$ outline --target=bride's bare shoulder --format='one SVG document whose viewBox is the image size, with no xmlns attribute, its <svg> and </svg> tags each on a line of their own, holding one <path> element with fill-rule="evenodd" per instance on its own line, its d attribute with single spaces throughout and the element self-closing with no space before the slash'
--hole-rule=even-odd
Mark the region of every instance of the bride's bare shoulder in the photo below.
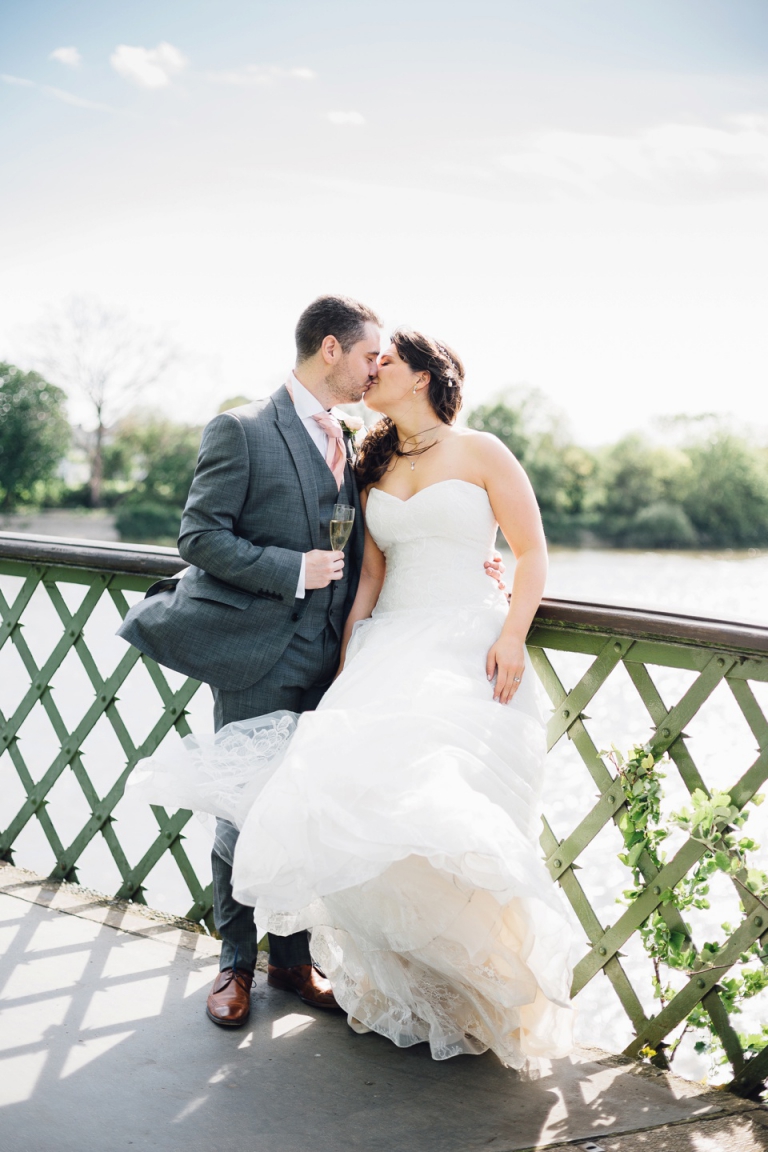
<svg viewBox="0 0 768 1152">
<path fill-rule="evenodd" d="M 456 431 L 462 450 L 474 459 L 480 462 L 490 459 L 496 462 L 506 460 L 515 459 L 513 455 L 498 437 L 491 433 L 479 431 L 464 427 L 456 428 Z"/>
</svg>

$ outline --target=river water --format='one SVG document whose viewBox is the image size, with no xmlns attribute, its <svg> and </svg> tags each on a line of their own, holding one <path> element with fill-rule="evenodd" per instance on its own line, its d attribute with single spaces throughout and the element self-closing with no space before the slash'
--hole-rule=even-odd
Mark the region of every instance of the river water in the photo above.
<svg viewBox="0 0 768 1152">
<path fill-rule="evenodd" d="M 768 553 L 669 553 L 553 549 L 546 594 L 551 597 L 662 610 L 768 625 Z M 721 685 L 689 727 L 688 747 L 709 786 L 727 789 L 755 757 L 755 742 L 726 687 Z M 571 743 L 562 740 L 548 757 L 544 809 L 557 835 L 564 838 L 595 803 L 595 786 Z M 650 719 L 621 665 L 589 706 L 588 727 L 599 749 L 648 739 Z M 609 824 L 582 855 L 578 877 L 604 927 L 616 921 L 623 910 L 617 903 L 629 877 L 616 858 L 622 844 L 616 829 Z M 578 998 L 577 1038 L 618 1052 L 632 1035 L 606 977 L 598 976 Z M 149 677 L 139 665 L 119 694 L 119 709 L 136 744 L 143 740 L 158 717 L 158 697 Z M 103 717 L 84 744 L 84 763 L 99 795 L 105 795 L 124 762 L 124 755 L 107 719 Z M 53 679 L 54 699 L 69 730 L 79 721 L 94 694 L 77 657 L 72 652 Z M 90 814 L 74 775 L 66 772 L 51 792 L 49 810 L 64 844 L 70 844 Z M 85 629 L 88 645 L 103 676 L 111 671 L 124 653 L 124 643 L 113 635 L 119 619 L 113 606 L 105 597 Z M 45 592 L 39 589 L 24 616 L 24 636 L 40 667 L 61 633 L 61 625 Z M 158 831 L 150 811 L 126 799 L 117 807 L 115 828 L 131 865 L 136 863 Z M 39 778 L 53 759 L 59 744 L 39 704 L 22 727 L 19 746 L 35 780 Z M 183 915 L 191 902 L 175 863 L 166 856 L 150 876 L 145 898 L 150 905 Z M 717 877 L 712 887 L 712 908 L 691 916 L 696 940 L 722 938 L 721 921 L 739 922 L 738 903 L 727 881 Z M 100 891 L 114 891 L 120 882 L 117 868 L 100 835 L 83 854 L 78 868 L 79 882 Z M 29 685 L 29 677 L 11 644 L 0 650 L 0 709 L 5 717 L 13 713 Z M 14 858 L 19 865 L 45 873 L 52 867 L 53 853 L 34 819 L 19 837 Z M 631 941 L 623 963 L 648 1013 L 659 1011 L 651 993 L 650 966 L 637 941 Z M 0 758 L 0 792 L 4 827 L 23 801 L 24 791 L 7 753 Z M 190 821 L 184 846 L 201 878 L 210 877 L 208 835 L 200 821 Z M 689 685 L 693 674 L 652 668 L 653 679 L 669 708 Z M 585 656 L 552 653 L 552 661 L 567 689 L 574 686 L 590 662 Z M 189 722 L 194 731 L 211 730 L 210 695 L 203 687 L 189 705 Z M 699 1079 L 708 1067 L 687 1040 L 674 1063 L 679 1073 Z M 735 1024 L 743 1032 L 768 1021 L 768 998 L 761 995 Z M 679 810 L 687 798 L 673 765 L 667 770 L 665 811 Z M 768 805 L 750 810 L 749 832 L 759 840 L 768 841 Z M 16 597 L 21 581 L 0 576 L 0 587 L 7 599 Z M 71 611 L 85 593 L 82 585 L 62 588 Z M 755 690 L 768 716 L 768 684 Z M 577 928 L 576 958 L 585 951 L 583 932 Z M 167 673 L 171 685 L 178 688 L 183 678 Z M 758 863 L 768 868 L 768 853 L 760 851 Z M 670 856 L 682 834 L 675 834 L 670 840 Z"/>
<path fill-rule="evenodd" d="M 580 550 L 554 548 L 550 553 L 550 569 L 546 592 L 551 597 L 662 610 L 729 620 L 768 625 L 768 551 L 706 553 L 684 552 L 646 552 L 588 549 Z"/>
</svg>

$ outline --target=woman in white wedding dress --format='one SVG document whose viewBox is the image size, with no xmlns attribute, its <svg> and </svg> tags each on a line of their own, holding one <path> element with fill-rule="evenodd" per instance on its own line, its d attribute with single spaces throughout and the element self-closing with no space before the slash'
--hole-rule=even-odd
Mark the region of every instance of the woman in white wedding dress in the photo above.
<svg viewBox="0 0 768 1152">
<path fill-rule="evenodd" d="M 571 1049 L 570 920 L 539 855 L 539 803 L 545 750 L 543 722 L 533 674 L 526 663 L 525 638 L 545 585 L 546 548 L 536 500 L 523 470 L 497 438 L 456 426 L 463 380 L 462 363 L 450 349 L 417 333 L 399 329 L 380 361 L 378 377 L 365 397 L 366 406 L 385 415 L 363 444 L 358 467 L 366 510 L 366 547 L 358 594 L 344 632 L 341 672 L 314 713 L 279 713 L 229 725 L 211 737 L 186 737 L 181 756 L 144 762 L 134 774 L 155 801 L 197 808 L 231 820 L 241 829 L 234 860 L 235 899 L 254 906 L 257 922 L 282 935 L 310 928 L 312 953 L 355 1031 L 374 1030 L 401 1046 L 427 1041 L 436 1060 L 492 1049 L 504 1064 L 519 1068 L 540 1056 L 559 1057 Z M 510 602 L 482 568 L 492 555 L 499 525 L 517 559 Z"/>
</svg>

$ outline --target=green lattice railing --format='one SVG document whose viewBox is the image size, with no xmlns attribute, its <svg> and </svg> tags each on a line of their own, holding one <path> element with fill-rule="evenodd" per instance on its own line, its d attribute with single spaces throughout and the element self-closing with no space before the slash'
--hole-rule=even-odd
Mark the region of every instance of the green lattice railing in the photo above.
<svg viewBox="0 0 768 1152">
<path fill-rule="evenodd" d="M 551 875 L 559 882 L 577 915 L 591 946 L 575 968 L 572 995 L 576 996 L 601 970 L 609 979 L 636 1033 L 625 1054 L 637 1056 L 644 1048 L 655 1049 L 702 1002 L 735 1072 L 731 1087 L 747 1095 L 759 1087 L 768 1074 L 768 1048 L 747 1062 L 720 995 L 720 982 L 753 942 L 768 940 L 768 907 L 741 884 L 736 891 L 743 909 L 741 922 L 711 962 L 697 968 L 660 1013 L 648 1015 L 622 964 L 620 951 L 657 907 L 671 928 L 690 936 L 677 908 L 663 904 L 663 893 L 680 882 L 704 855 L 705 845 L 688 837 L 658 872 L 646 854 L 639 862 L 645 885 L 642 893 L 608 929 L 601 924 L 575 873 L 578 859 L 608 824 L 618 825 L 625 807 L 623 790 L 599 753 L 588 728 L 585 710 L 620 667 L 624 668 L 651 721 L 650 747 L 657 758 L 667 751 L 687 792 L 708 788 L 688 748 L 684 731 L 721 685 L 726 685 L 758 745 L 758 757 L 733 776 L 728 790 L 733 804 L 742 809 L 768 777 L 768 724 L 749 682 L 768 682 L 768 629 L 590 605 L 544 602 L 529 636 L 529 652 L 554 708 L 547 728 L 550 751 L 567 735 L 598 789 L 598 800 L 565 838 L 558 839 L 545 817 L 541 841 Z M 648 667 L 673 668 L 695 674 L 671 708 L 663 700 Z M 557 652 L 579 653 L 592 658 L 587 669 L 569 692 L 552 665 Z M 628 869 L 624 886 L 633 887 Z"/>
<path fill-rule="evenodd" d="M 9 641 L 14 644 L 30 684 L 9 716 L 4 700 L 12 686 L 6 671 L 6 690 L 0 698 L 0 750 L 9 757 L 27 795 L 0 836 L 0 858 L 11 862 L 14 844 L 31 819 L 36 817 L 56 860 L 50 874 L 53 879 L 77 881 L 77 862 L 97 835 L 102 837 L 122 878 L 114 896 L 144 902 L 145 881 L 167 852 L 171 855 L 191 895 L 192 905 L 184 911 L 188 918 L 212 926 L 212 889 L 202 884 L 185 851 L 183 831 L 192 814 L 182 810 L 170 816 L 161 806 L 151 806 L 158 829 L 138 861 L 129 862 L 114 825 L 129 773 L 138 760 L 153 753 L 173 728 L 182 736 L 190 731 L 185 710 L 200 684 L 189 678 L 174 692 L 164 670 L 121 641 L 121 658 L 108 674 L 101 673 L 84 632 L 98 605 L 107 596 L 113 605 L 112 632 L 129 608 L 125 592 L 144 592 L 156 578 L 176 573 L 185 566 L 173 550 L 34 539 L 0 533 L 0 575 L 15 577 L 20 585 L 11 603 L 0 589 L 0 651 Z M 156 692 L 152 725 L 145 739 L 136 744 L 120 711 L 118 694 L 140 663 L 144 665 Z M 50 792 L 67 771 L 76 778 L 90 813 L 73 839 L 64 845 L 47 809 Z M 123 764 L 116 765 L 107 789 L 99 794 L 86 769 L 81 747 L 103 718 L 107 719 L 124 755 Z M 57 704 L 51 683 L 74 652 L 93 690 L 93 698 L 83 700 L 81 714 L 67 725 Z M 49 654 L 38 664 L 24 634 L 24 615 L 43 589 L 60 623 L 60 631 L 50 635 Z M 50 723 L 59 749 L 36 780 L 23 755 L 23 736 L 30 721 L 42 720 L 41 711 Z M 69 608 L 76 586 L 86 589 L 78 606 Z"/>
<path fill-rule="evenodd" d="M 114 896 L 142 901 L 154 870 L 171 858 L 193 899 L 187 917 L 211 924 L 211 890 L 197 876 L 183 841 L 191 813 L 152 807 L 156 828 L 132 863 L 115 826 L 126 814 L 123 785 L 136 760 L 153 753 L 164 739 L 188 733 L 187 709 L 199 683 L 172 676 L 119 641 L 107 673 L 94 627 L 112 631 L 129 606 L 125 593 L 141 594 L 155 578 L 177 572 L 183 565 L 174 550 L 39 539 L 0 533 L 0 662 L 14 652 L 16 675 L 8 662 L 0 665 L 0 783 L 14 777 L 21 786 L 20 802 L 0 836 L 0 859 L 11 860 L 14 846 L 35 818 L 53 854 L 52 879 L 76 880 L 78 861 L 100 837 L 121 877 Z M 544 601 L 528 640 L 532 661 L 554 707 L 548 733 L 550 749 L 579 755 L 564 771 L 587 770 L 591 783 L 558 819 L 566 834 L 555 835 L 556 792 L 549 793 L 542 842 L 549 870 L 565 892 L 583 928 L 588 946 L 574 973 L 573 996 L 602 972 L 609 979 L 634 1033 L 626 1053 L 661 1045 L 699 1003 L 706 1009 L 734 1070 L 733 1088 L 745 1094 L 755 1091 L 768 1075 L 768 1048 L 746 1061 L 720 994 L 720 982 L 752 943 L 768 944 L 768 905 L 739 886 L 740 922 L 711 962 L 697 967 L 667 1005 L 655 1015 L 642 1005 L 646 990 L 634 987 L 622 949 L 630 948 L 642 922 L 659 906 L 669 925 L 689 935 L 676 907 L 662 904 L 662 895 L 695 868 L 705 846 L 685 836 L 659 872 L 641 856 L 644 891 L 609 927 L 602 924 L 575 869 L 599 846 L 615 866 L 621 838 L 614 830 L 625 808 L 622 788 L 599 753 L 585 709 L 597 705 L 621 674 L 651 724 L 650 744 L 656 756 L 667 750 L 686 792 L 708 787 L 692 755 L 684 729 L 726 691 L 759 748 L 756 760 L 726 766 L 731 801 L 742 809 L 768 777 L 768 724 L 757 698 L 768 678 L 768 629 L 590 605 Z M 86 803 L 81 823 L 63 839 L 49 810 L 51 797 L 64 780 L 75 781 Z M 152 706 L 142 697 L 145 738 L 135 740 L 127 710 L 132 681 L 142 670 L 152 686 Z M 107 724 L 119 742 L 120 756 L 95 765 L 87 744 L 96 727 Z M 31 733 L 47 722 L 52 733 L 47 753 L 33 769 L 24 753 Z M 88 693 L 59 708 L 75 659 L 87 677 Z M 45 606 L 55 624 L 32 642 L 25 636 L 25 611 L 31 629 Z M 687 682 L 674 685 L 675 702 L 663 701 L 659 683 L 672 670 Z M 614 701 L 608 709 L 612 735 L 621 740 L 622 724 Z M 3 808 L 10 812 L 9 791 L 3 782 Z M 566 672 L 575 685 L 568 691 L 562 681 Z M 564 658 L 572 663 L 565 673 L 557 670 Z M 620 888 L 632 883 L 627 869 Z"/>
</svg>

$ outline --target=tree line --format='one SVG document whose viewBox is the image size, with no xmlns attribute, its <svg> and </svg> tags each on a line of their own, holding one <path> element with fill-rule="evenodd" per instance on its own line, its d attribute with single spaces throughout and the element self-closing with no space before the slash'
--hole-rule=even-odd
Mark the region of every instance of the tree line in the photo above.
<svg viewBox="0 0 768 1152">
<path fill-rule="evenodd" d="M 562 420 L 551 410 L 539 392 L 513 391 L 471 411 L 468 420 L 470 427 L 494 433 L 512 450 L 528 472 L 538 499 L 549 541 L 561 544 L 596 544 L 645 549 L 667 548 L 742 549 L 768 547 L 768 446 L 734 430 L 729 421 L 713 415 L 685 416 L 659 421 L 656 434 L 635 432 L 597 450 L 574 442 Z"/>
<path fill-rule="evenodd" d="M 602 448 L 589 448 L 576 442 L 539 392 L 512 390 L 468 412 L 468 426 L 497 435 L 521 461 L 533 483 L 550 543 L 641 548 L 768 548 L 768 447 L 734 431 L 727 423 L 710 416 L 666 421 L 663 434 L 632 433 Z M 194 469 L 202 429 L 145 408 L 133 408 L 107 426 L 100 417 L 95 433 L 72 428 L 66 419 L 66 392 L 39 373 L 0 362 L 0 507 L 5 513 L 21 507 L 105 507 L 113 509 L 122 539 L 173 542 Z M 75 445 L 89 463 L 89 478 L 74 484 L 61 467 Z M 246 399 L 238 396 L 222 405 L 220 411 Z"/>
</svg>

